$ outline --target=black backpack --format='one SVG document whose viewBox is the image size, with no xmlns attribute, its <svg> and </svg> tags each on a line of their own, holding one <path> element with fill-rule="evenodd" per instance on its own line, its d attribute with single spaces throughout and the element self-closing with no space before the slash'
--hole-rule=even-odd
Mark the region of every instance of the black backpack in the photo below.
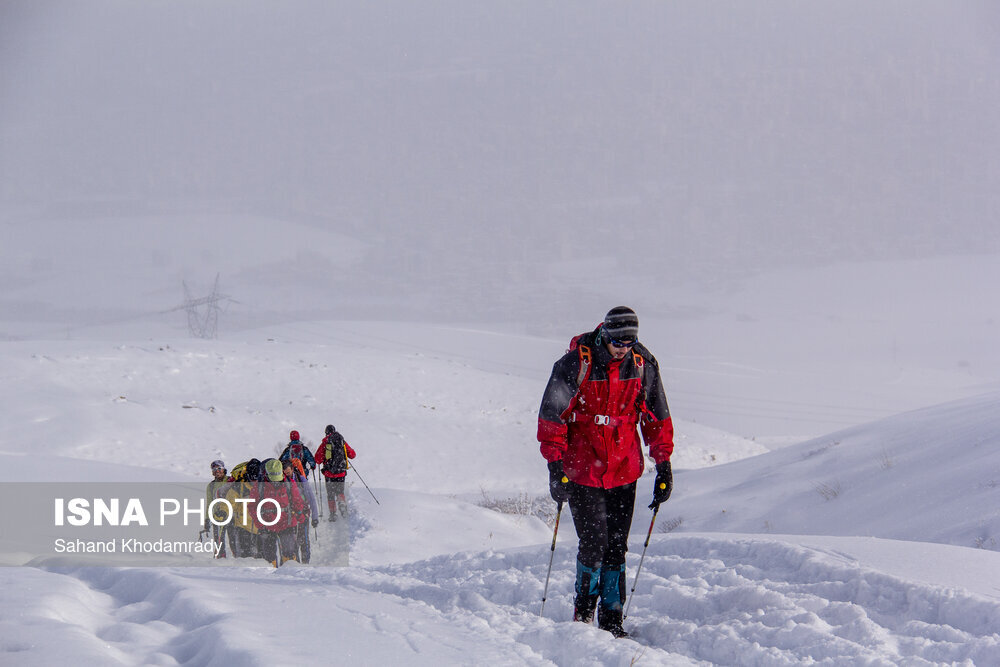
<svg viewBox="0 0 1000 667">
<path fill-rule="evenodd" d="M 334 474 L 347 472 L 349 466 L 345 448 L 345 442 L 343 436 L 335 431 L 327 436 L 327 440 L 324 460 L 323 465 L 323 470 Z"/>
</svg>

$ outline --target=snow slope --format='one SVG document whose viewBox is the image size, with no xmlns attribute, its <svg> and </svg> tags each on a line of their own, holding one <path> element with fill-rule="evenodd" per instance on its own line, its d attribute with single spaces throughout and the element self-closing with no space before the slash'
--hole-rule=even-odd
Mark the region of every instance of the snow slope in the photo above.
<svg viewBox="0 0 1000 667">
<path fill-rule="evenodd" d="M 995 393 L 903 414 L 785 448 L 745 461 L 708 470 L 685 471 L 677 475 L 677 498 L 670 505 L 670 513 L 683 516 L 685 528 L 729 532 L 768 532 L 822 535 L 865 535 L 999 549 L 1000 523 L 1000 393 Z"/>
<path fill-rule="evenodd" d="M 7 481 L 41 446 L 56 475 L 85 480 L 203 478 L 210 460 L 273 453 L 291 426 L 317 436 L 333 420 L 359 452 L 358 467 L 379 503 L 351 476 L 351 566 L 342 568 L 288 566 L 275 570 L 237 561 L 207 563 L 205 568 L 3 568 L 0 572 L 0 663 L 105 665 L 326 664 L 333 652 L 347 664 L 790 664 L 994 664 L 1000 660 L 1000 557 L 992 541 L 997 522 L 996 394 L 901 415 L 767 453 L 757 444 L 679 421 L 677 492 L 659 513 L 625 624 L 635 637 L 617 641 L 597 629 L 570 622 L 576 539 L 568 515 L 562 519 L 544 617 L 538 614 L 550 553 L 551 529 L 535 516 L 497 513 L 476 504 L 483 499 L 545 496 L 545 474 L 533 440 L 538 375 L 518 369 L 552 353 L 553 341 L 437 327 L 407 338 L 389 335 L 355 338 L 351 325 L 315 324 L 282 341 L 273 330 L 243 341 L 164 340 L 117 344 L 99 341 L 5 343 L 0 354 L 12 382 L 3 384 L 5 419 L 15 426 L 0 435 Z M 630 588 L 651 515 L 641 501 L 650 495 L 648 474 L 641 482 L 629 557 Z M 318 528 L 317 561 L 331 529 L 325 522 Z M 841 492 L 825 500 L 816 485 L 836 483 Z M 704 468 L 706 451 L 729 463 Z M 517 360 L 483 351 L 520 349 Z M 301 631 L 326 623 L 322 638 Z M 696 454 L 684 453 L 684 438 L 691 440 Z M 464 342 L 435 348 L 432 340 Z"/>
</svg>

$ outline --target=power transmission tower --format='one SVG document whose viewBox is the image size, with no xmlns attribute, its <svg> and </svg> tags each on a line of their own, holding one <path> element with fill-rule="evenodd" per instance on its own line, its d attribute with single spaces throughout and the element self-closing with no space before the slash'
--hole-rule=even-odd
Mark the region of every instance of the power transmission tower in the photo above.
<svg viewBox="0 0 1000 667">
<path fill-rule="evenodd" d="M 185 302 L 181 307 L 187 312 L 189 331 L 192 336 L 205 339 L 214 339 L 217 335 L 218 320 L 221 309 L 219 302 L 223 300 L 231 300 L 229 296 L 219 293 L 219 274 L 217 274 L 211 294 L 205 297 L 195 298 L 184 281 L 182 283 L 185 294 Z"/>
</svg>

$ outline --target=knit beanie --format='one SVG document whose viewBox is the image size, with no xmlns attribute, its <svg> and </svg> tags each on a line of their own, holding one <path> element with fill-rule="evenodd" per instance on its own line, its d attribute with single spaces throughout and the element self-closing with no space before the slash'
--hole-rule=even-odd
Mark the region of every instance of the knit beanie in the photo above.
<svg viewBox="0 0 1000 667">
<path fill-rule="evenodd" d="M 638 340 L 638 319 L 636 314 L 631 308 L 623 306 L 619 306 L 610 310 L 606 315 L 603 324 L 603 328 L 605 332 L 611 339 L 618 340 Z"/>
</svg>

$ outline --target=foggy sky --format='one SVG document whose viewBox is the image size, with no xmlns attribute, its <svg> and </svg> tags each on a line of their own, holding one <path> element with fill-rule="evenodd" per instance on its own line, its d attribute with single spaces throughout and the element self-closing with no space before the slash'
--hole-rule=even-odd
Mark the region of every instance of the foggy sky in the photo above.
<svg viewBox="0 0 1000 667">
<path fill-rule="evenodd" d="M 525 298 L 542 307 L 615 277 L 646 286 L 732 276 L 766 267 L 861 259 L 905 258 L 1000 250 L 1000 122 L 1000 13 L 993 2 L 553 2 L 283 2 L 241 1 L 45 2 L 1 0 L 0 15 L 0 218 L 5 226 L 56 218 L 80 221 L 194 212 L 247 213 L 303 222 L 365 241 L 367 250 L 350 279 L 367 301 L 431 293 L 423 305 L 446 313 L 461 305 L 488 314 L 509 313 Z"/>
</svg>

